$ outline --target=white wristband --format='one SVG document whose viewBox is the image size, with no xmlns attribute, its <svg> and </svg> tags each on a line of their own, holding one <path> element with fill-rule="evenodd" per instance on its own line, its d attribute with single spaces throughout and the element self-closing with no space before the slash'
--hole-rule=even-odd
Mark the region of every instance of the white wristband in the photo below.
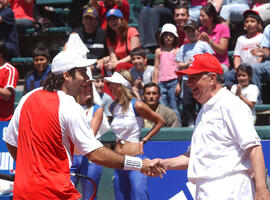
<svg viewBox="0 0 270 200">
<path fill-rule="evenodd" d="M 136 170 L 140 171 L 142 167 L 142 159 L 137 157 L 134 157 L 126 155 L 125 154 L 124 167 L 123 169 L 126 170 Z"/>
</svg>

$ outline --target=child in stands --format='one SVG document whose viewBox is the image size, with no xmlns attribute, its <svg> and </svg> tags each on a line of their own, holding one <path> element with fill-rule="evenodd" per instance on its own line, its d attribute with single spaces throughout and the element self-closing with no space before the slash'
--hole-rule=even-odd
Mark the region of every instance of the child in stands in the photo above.
<svg viewBox="0 0 270 200">
<path fill-rule="evenodd" d="M 252 78 L 253 71 L 251 66 L 243 64 L 240 64 L 236 70 L 236 76 L 238 83 L 239 84 L 234 84 L 231 89 L 231 91 L 247 104 L 250 108 L 251 109 L 254 121 L 254 125 L 256 121 L 256 114 L 255 107 L 254 107 L 257 101 L 259 93 L 259 90 L 257 86 L 253 84 L 249 83 Z"/>
<path fill-rule="evenodd" d="M 50 60 L 50 56 L 49 51 L 47 48 L 43 47 L 38 47 L 33 50 L 33 54 L 32 56 L 33 58 L 34 70 L 27 73 L 25 80 L 24 90 L 24 94 L 36 88 L 40 87 L 47 77 L 49 72 L 51 71 L 51 67 L 49 64 Z"/>
<path fill-rule="evenodd" d="M 177 115 L 180 125 L 181 123 L 181 119 L 180 114 L 178 109 L 177 100 L 175 93 L 176 92 L 176 88 L 180 88 L 177 76 L 175 72 L 178 68 L 177 62 L 175 61 L 175 57 L 177 50 L 177 40 L 178 34 L 175 25 L 167 23 L 162 28 L 160 36 L 160 44 L 161 42 L 160 48 L 156 49 L 155 54 L 155 67 L 153 77 L 153 82 L 159 85 L 161 94 L 160 103 L 173 109 Z"/>
<path fill-rule="evenodd" d="M 154 67 L 149 65 L 147 65 L 147 57 L 144 49 L 140 47 L 138 47 L 134 49 L 130 52 L 131 60 L 131 62 L 133 66 L 130 70 L 131 75 L 133 78 L 135 83 L 133 89 L 133 93 L 134 91 L 137 95 L 138 94 L 137 98 L 141 99 L 143 92 L 143 88 L 147 83 L 151 83 L 152 81 L 152 76 L 154 71 Z"/>
</svg>

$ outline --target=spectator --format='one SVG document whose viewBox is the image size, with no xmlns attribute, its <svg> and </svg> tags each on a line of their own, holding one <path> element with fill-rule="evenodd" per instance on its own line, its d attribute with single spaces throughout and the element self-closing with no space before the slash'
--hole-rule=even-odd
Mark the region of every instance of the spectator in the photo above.
<svg viewBox="0 0 270 200">
<path fill-rule="evenodd" d="M 131 76 L 133 77 L 135 84 L 134 88 L 137 94 L 138 93 L 139 94 L 137 98 L 140 99 L 143 93 L 143 89 L 144 85 L 148 84 L 148 83 L 152 82 L 152 77 L 154 69 L 154 67 L 149 65 L 147 65 L 147 57 L 144 49 L 140 47 L 133 49 L 130 53 L 131 58 L 131 62 L 133 65 L 133 66 L 130 70 Z"/>
<path fill-rule="evenodd" d="M 164 127 L 178 127 L 180 126 L 179 123 L 177 116 L 173 110 L 168 107 L 163 105 L 159 103 L 160 96 L 160 89 L 158 85 L 154 83 L 147 83 L 145 86 L 144 84 L 142 100 L 155 112 L 161 116 L 164 120 L 165 122 Z M 143 127 L 146 128 L 153 128 L 154 124 L 154 123 L 146 119 L 144 119 L 144 123 Z"/>
<path fill-rule="evenodd" d="M 189 21 L 188 23 L 184 25 L 184 32 L 186 36 L 189 41 L 189 43 L 182 45 L 179 49 L 176 55 L 175 59 L 178 63 L 178 66 L 180 70 L 185 69 L 189 67 L 193 60 L 194 55 L 207 53 L 214 54 L 214 52 L 207 42 L 201 41 L 197 39 L 199 34 L 199 30 L 196 22 L 192 21 Z M 182 95 L 183 93 L 182 102 L 183 107 L 182 118 L 182 122 L 183 126 L 195 127 L 194 126 L 194 125 L 196 117 L 196 106 L 200 107 L 197 102 L 195 98 L 193 98 L 191 90 L 187 85 L 188 77 L 186 76 L 182 76 Z"/>
<path fill-rule="evenodd" d="M 270 25 L 267 25 L 264 30 L 263 35 L 262 41 L 259 47 L 252 50 L 251 53 L 255 56 L 263 57 L 263 61 L 262 62 L 251 65 L 253 69 L 253 78 L 252 80 L 254 84 L 258 86 L 260 93 L 258 94 L 262 94 L 262 82 L 270 81 L 270 35 Z M 258 102 L 263 104 L 261 95 L 259 95 L 259 99 Z"/>
<path fill-rule="evenodd" d="M 87 54 L 87 58 L 90 59 L 98 59 L 97 61 L 97 65 L 101 67 L 102 65 L 103 67 L 103 62 L 102 58 L 108 55 L 107 49 L 106 46 L 106 31 L 101 28 L 98 26 L 99 16 L 97 11 L 92 7 L 86 7 L 83 12 L 82 21 L 82 26 L 73 30 L 73 33 L 77 33 L 80 37 L 80 38 L 85 45 L 89 51 Z"/>
<path fill-rule="evenodd" d="M 105 0 L 101 1 L 95 0 L 90 0 L 90 5 L 94 7 L 98 12 L 100 17 L 100 26 L 105 30 L 107 26 L 107 16 L 106 18 L 107 12 L 111 9 L 118 9 L 122 12 L 123 16 L 123 18 L 128 24 L 129 18 L 129 2 L 126 0 Z"/>
<path fill-rule="evenodd" d="M 200 12 L 200 20 L 202 24 L 202 25 L 199 29 L 201 33 L 198 38 L 200 40 L 205 41 L 211 46 L 215 53 L 214 54 L 220 62 L 222 66 L 223 70 L 223 74 L 229 70 L 230 62 L 229 64 L 228 51 L 228 45 L 230 37 L 230 31 L 228 26 L 224 24 L 221 24 L 218 18 L 218 15 L 215 8 L 212 4 L 213 3 L 208 3 L 207 5 L 203 6 L 203 7 Z"/>
<path fill-rule="evenodd" d="M 151 53 L 155 51 L 155 49 L 159 46 L 157 41 L 156 38 L 156 34 L 158 31 L 159 26 L 165 23 L 166 22 L 173 22 L 173 13 L 175 5 L 179 4 L 179 2 L 177 1 L 163 0 L 141 0 L 141 2 L 145 5 L 140 12 L 138 20 L 138 28 L 140 35 L 140 43 L 145 49 L 147 53 Z"/>
<path fill-rule="evenodd" d="M 11 0 L 10 3 L 10 7 L 13 11 L 15 16 L 16 26 L 19 33 L 24 33 L 27 28 L 32 28 L 34 25 L 35 20 L 34 17 L 33 12 L 34 14 L 34 0 Z"/>
<path fill-rule="evenodd" d="M 223 2 L 222 6 L 220 10 L 220 17 L 224 19 L 225 20 L 227 25 L 228 25 L 232 22 L 239 22 L 243 21 L 243 14 L 246 10 L 250 9 L 250 7 L 252 4 L 252 0 L 223 0 Z"/>
<path fill-rule="evenodd" d="M 27 73 L 26 78 L 25 76 L 24 94 L 36 88 L 41 87 L 44 82 L 46 79 L 51 69 L 51 66 L 49 65 L 50 59 L 50 54 L 48 49 L 44 47 L 38 47 L 33 50 L 33 54 L 32 56 L 33 60 L 34 70 Z"/>
<path fill-rule="evenodd" d="M 111 97 L 111 96 L 104 92 L 103 93 L 104 85 L 104 78 L 99 70 L 95 70 L 93 73 L 94 84 L 101 98 L 103 107 L 105 114 L 108 119 L 108 120 L 110 123 L 112 119 L 112 115 L 110 111 L 109 112 L 109 107 L 112 103 L 113 101 Z"/>
<path fill-rule="evenodd" d="M 244 64 L 251 65 L 258 63 L 256 62 L 261 62 L 262 57 L 257 57 L 253 55 L 252 56 L 251 50 L 255 48 L 261 43 L 263 35 L 261 32 L 262 30 L 262 22 L 260 17 L 257 12 L 250 10 L 248 10 L 244 12 L 244 29 L 246 30 L 246 34 L 240 36 L 237 40 L 234 52 L 234 58 L 233 62 L 234 66 L 234 69 L 233 69 L 224 75 L 225 83 L 226 86 L 230 88 L 232 85 L 236 83 L 236 70 L 240 64 Z"/>
<path fill-rule="evenodd" d="M 1 0 L 0 3 L 0 41 L 4 42 L 5 45 L 8 52 L 8 56 L 6 59 L 8 60 L 13 57 L 15 57 L 19 55 L 18 42 L 18 35 L 13 11 L 8 7 L 7 6 L 7 0 Z"/>
<path fill-rule="evenodd" d="M 94 101 L 92 82 L 94 80 L 90 80 L 84 87 L 81 93 L 76 97 L 76 101 L 84 108 L 87 118 L 89 124 L 96 138 L 98 139 L 98 131 L 100 131 L 100 127 L 103 119 L 103 110 L 102 106 L 93 103 Z M 79 154 L 79 152 L 75 147 L 72 164 L 70 171 L 72 173 L 77 173 L 89 177 L 93 180 L 97 187 L 98 187 L 102 172 L 102 166 L 89 161 L 87 156 L 83 156 Z M 95 188 L 93 184 L 87 179 L 73 176 L 70 178 L 77 189 L 79 182 L 81 182 L 81 186 L 82 190 L 83 200 L 89 200 L 94 193 Z M 94 199 L 97 200 L 96 196 Z"/>
<path fill-rule="evenodd" d="M 177 47 L 179 47 L 188 42 L 188 40 L 185 35 L 183 29 L 184 26 L 187 22 L 189 18 L 188 9 L 188 7 L 182 6 L 176 6 L 174 10 L 174 19 L 177 29 L 178 38 L 177 41 Z"/>
<path fill-rule="evenodd" d="M 105 77 L 105 81 L 109 82 L 109 86 L 115 98 L 115 100 L 110 109 L 113 115 L 113 120 L 111 124 L 111 127 L 116 137 L 115 152 L 124 155 L 131 155 L 140 158 L 145 158 L 143 147 L 146 142 L 157 133 L 164 124 L 164 120 L 155 112 L 150 109 L 146 104 L 141 101 L 137 100 L 131 90 L 133 84 L 131 75 L 130 75 L 129 71 L 124 70 L 115 73 L 110 77 Z M 115 170 L 114 177 L 114 185 L 115 199 L 149 199 L 147 184 L 148 177 L 136 171 L 126 173 L 124 170 Z M 154 127 L 139 141 L 144 118 L 145 118 L 155 123 Z"/>
<path fill-rule="evenodd" d="M 253 119 L 255 125 L 256 120 L 256 116 L 255 105 L 257 101 L 259 93 L 259 90 L 257 86 L 253 84 L 250 83 L 250 82 L 252 78 L 253 71 L 251 66 L 243 64 L 240 64 L 236 70 L 236 75 L 238 83 L 239 84 L 234 84 L 231 89 L 231 91 L 249 106 L 252 112 Z"/>
<path fill-rule="evenodd" d="M 155 67 L 153 77 L 153 82 L 159 85 L 161 94 L 160 103 L 166 106 L 168 105 L 171 109 L 173 109 L 176 114 L 178 118 L 179 124 L 181 124 L 181 119 L 177 103 L 176 90 L 177 86 L 180 88 L 178 81 L 177 76 L 175 72 L 178 68 L 176 60 L 175 62 L 175 57 L 177 50 L 177 38 L 178 36 L 176 27 L 172 24 L 165 24 L 162 28 L 160 38 L 161 43 L 160 48 L 156 49 L 155 56 L 155 64 L 154 62 Z"/>
<path fill-rule="evenodd" d="M 18 72 L 16 68 L 10 64 L 6 62 L 8 52 L 4 43 L 0 41 L 0 121 L 8 121 L 12 118 L 14 110 L 15 89 L 19 78 L 19 76 Z"/>
<path fill-rule="evenodd" d="M 108 21 L 107 28 L 107 45 L 109 53 L 109 61 L 106 66 L 106 72 L 114 71 L 118 71 L 122 69 L 126 70 L 131 68 L 132 64 L 130 63 L 131 59 L 129 52 L 135 48 L 140 46 L 139 39 L 139 34 L 135 27 L 128 27 L 127 22 L 123 19 L 123 15 L 121 11 L 117 9 L 112 9 L 107 12 L 106 16 Z"/>
</svg>

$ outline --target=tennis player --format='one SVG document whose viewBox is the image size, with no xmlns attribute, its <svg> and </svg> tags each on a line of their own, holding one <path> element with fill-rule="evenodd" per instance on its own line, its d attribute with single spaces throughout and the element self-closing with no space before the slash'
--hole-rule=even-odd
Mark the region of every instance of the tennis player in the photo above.
<svg viewBox="0 0 270 200">
<path fill-rule="evenodd" d="M 71 182 L 70 177 L 70 168 L 72 160 L 72 153 L 75 146 L 81 155 L 85 155 L 93 162 L 107 167 L 128 170 L 139 170 L 143 172 L 154 170 L 150 165 L 150 160 L 127 156 L 120 155 L 105 147 L 95 138 L 92 130 L 87 122 L 85 112 L 81 106 L 75 102 L 76 95 L 81 94 L 83 88 L 89 78 L 86 73 L 86 67 L 94 64 L 97 60 L 88 60 L 77 54 L 69 51 L 60 52 L 53 60 L 51 72 L 43 87 L 34 90 L 26 94 L 20 102 L 10 122 L 6 134 L 2 137 L 6 143 L 10 153 L 16 162 L 16 175 L 14 184 L 13 199 L 36 199 L 40 200 L 51 199 L 57 199 L 61 200 L 66 199 L 80 199 L 80 195 Z"/>
</svg>

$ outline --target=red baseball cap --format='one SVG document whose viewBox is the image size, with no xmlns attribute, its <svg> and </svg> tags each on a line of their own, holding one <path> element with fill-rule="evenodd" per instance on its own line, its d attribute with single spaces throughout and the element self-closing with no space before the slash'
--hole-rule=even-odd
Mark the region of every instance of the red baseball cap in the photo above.
<svg viewBox="0 0 270 200">
<path fill-rule="evenodd" d="M 223 70 L 221 65 L 217 58 L 211 54 L 207 53 L 203 54 L 198 54 L 194 56 L 194 60 L 191 66 L 186 69 L 178 71 L 176 71 L 176 74 L 181 76 L 183 75 L 187 75 L 198 74 L 204 72 L 214 72 L 219 74 L 223 74 Z"/>
</svg>

